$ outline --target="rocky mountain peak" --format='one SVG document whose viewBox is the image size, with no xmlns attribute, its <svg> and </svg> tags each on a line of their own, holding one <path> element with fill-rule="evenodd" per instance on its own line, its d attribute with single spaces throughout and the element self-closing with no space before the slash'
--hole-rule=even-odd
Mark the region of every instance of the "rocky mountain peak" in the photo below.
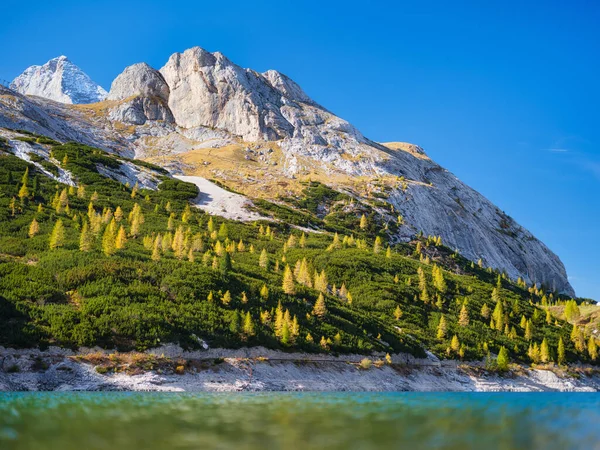
<svg viewBox="0 0 600 450">
<path fill-rule="evenodd" d="M 141 125 L 149 121 L 162 121 L 173 124 L 174 118 L 168 106 L 170 89 L 160 72 L 152 68 L 145 63 L 137 63 L 126 68 L 113 82 L 106 100 L 119 102 L 116 106 L 111 106 L 109 116 L 112 120 L 137 125 Z"/>
<path fill-rule="evenodd" d="M 33 95 L 64 103 L 73 104 L 92 103 L 100 101 L 106 97 L 107 93 L 101 86 L 91 80 L 90 77 L 63 55 L 50 60 L 42 66 L 35 65 L 28 68 L 11 83 L 10 88 L 25 95 Z"/>
</svg>

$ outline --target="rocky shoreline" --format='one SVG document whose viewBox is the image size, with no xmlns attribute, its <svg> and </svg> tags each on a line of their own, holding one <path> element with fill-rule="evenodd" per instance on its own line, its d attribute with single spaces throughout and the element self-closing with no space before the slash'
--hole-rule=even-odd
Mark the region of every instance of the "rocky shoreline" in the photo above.
<svg viewBox="0 0 600 450">
<path fill-rule="evenodd" d="M 432 355 L 420 360 L 406 354 L 392 355 L 391 364 L 385 361 L 385 355 L 372 355 L 366 362 L 363 355 L 332 356 L 297 353 L 287 353 L 260 348 L 230 350 L 221 349 L 187 352 L 176 346 L 166 346 L 144 353 L 118 353 L 102 351 L 98 349 L 82 349 L 76 352 L 53 347 L 43 351 L 36 349 L 7 349 L 0 347 L 0 391 L 140 391 L 195 392 L 278 391 L 399 391 L 514 392 L 560 391 L 565 392 L 595 392 L 600 390 L 600 373 L 590 368 L 578 367 L 570 371 L 554 368 L 535 369 L 519 366 L 503 376 L 485 371 L 480 363 L 463 364 L 456 361 L 440 361 Z"/>
</svg>

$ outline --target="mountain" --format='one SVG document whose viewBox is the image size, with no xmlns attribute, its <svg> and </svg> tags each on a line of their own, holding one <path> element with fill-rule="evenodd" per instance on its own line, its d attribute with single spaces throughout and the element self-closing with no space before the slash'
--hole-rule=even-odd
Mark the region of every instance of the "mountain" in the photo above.
<svg viewBox="0 0 600 450">
<path fill-rule="evenodd" d="M 129 67 L 115 79 L 106 100 L 90 105 L 58 105 L 40 98 L 19 96 L 10 92 L 0 97 L 0 127 L 27 130 L 48 135 L 59 140 L 74 140 L 127 156 L 135 156 L 168 168 L 172 173 L 218 180 L 229 188 L 256 200 L 274 201 L 292 210 L 298 210 L 298 197 L 304 195 L 306 183 L 319 182 L 353 200 L 344 212 L 349 220 L 359 220 L 362 208 L 370 208 L 391 244 L 408 242 L 418 234 L 440 236 L 444 244 L 483 266 L 502 271 L 515 280 L 520 277 L 530 284 L 544 285 L 546 289 L 573 295 L 564 266 L 558 257 L 527 230 L 481 195 L 430 159 L 419 146 L 401 142 L 381 144 L 366 138 L 353 126 L 315 102 L 290 78 L 274 70 L 261 73 L 238 66 L 221 54 L 196 47 L 173 55 L 159 71 L 141 62 Z M 320 226 L 334 213 L 330 205 L 320 203 L 315 211 L 320 225 L 308 221 L 303 225 Z M 270 215 L 282 221 L 282 211 L 271 208 Z M 36 95 L 49 97 L 42 89 Z"/>
<path fill-rule="evenodd" d="M 52 59 L 42 66 L 30 66 L 10 84 L 10 88 L 22 94 L 38 96 L 63 103 L 74 104 L 94 103 L 102 100 L 106 97 L 107 93 L 103 88 L 91 80 L 89 76 L 64 56 Z"/>
</svg>

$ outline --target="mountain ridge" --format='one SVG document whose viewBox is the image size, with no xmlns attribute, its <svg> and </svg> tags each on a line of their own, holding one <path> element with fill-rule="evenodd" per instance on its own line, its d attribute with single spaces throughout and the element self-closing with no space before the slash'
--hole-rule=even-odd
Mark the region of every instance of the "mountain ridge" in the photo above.
<svg viewBox="0 0 600 450">
<path fill-rule="evenodd" d="M 402 217 L 389 238 L 393 241 L 406 241 L 419 232 L 442 236 L 443 242 L 475 261 L 482 259 L 486 266 L 505 271 L 512 278 L 522 277 L 529 282 L 574 295 L 561 260 L 530 233 L 477 192 L 458 180 L 454 175 L 428 158 L 420 147 L 408 143 L 394 148 L 368 140 L 353 126 L 310 99 L 292 79 L 276 71 L 256 72 L 236 65 L 219 52 L 210 53 L 198 46 L 172 55 L 160 70 L 141 64 L 130 66 L 116 78 L 106 101 L 97 104 L 60 107 L 30 98 L 43 112 L 51 108 L 61 108 L 66 129 L 80 122 L 79 132 L 88 142 L 112 151 L 125 152 L 160 163 L 165 159 L 187 175 L 200 174 L 229 180 L 242 191 L 249 186 L 247 173 L 264 183 L 294 183 L 295 179 L 323 178 L 339 188 L 353 190 L 358 198 L 372 202 L 379 199 L 388 205 L 382 210 L 389 224 Z M 236 156 L 226 164 L 217 157 L 232 145 L 239 146 Z M 185 162 L 191 152 L 200 153 L 202 161 L 191 165 Z M 0 103 L 0 126 L 10 125 L 10 121 L 3 117 Z"/>
</svg>

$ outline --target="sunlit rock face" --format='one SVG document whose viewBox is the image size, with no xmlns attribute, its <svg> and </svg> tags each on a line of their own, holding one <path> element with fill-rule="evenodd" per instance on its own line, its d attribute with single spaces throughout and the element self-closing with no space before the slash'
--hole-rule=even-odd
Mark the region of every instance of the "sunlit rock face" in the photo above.
<svg viewBox="0 0 600 450">
<path fill-rule="evenodd" d="M 316 103 L 291 78 L 272 70 L 262 73 L 239 67 L 221 54 L 195 47 L 172 55 L 159 71 L 143 63 L 128 67 L 113 82 L 107 101 L 87 111 L 34 98 L 26 98 L 7 89 L 0 97 L 0 126 L 26 129 L 54 136 L 77 140 L 111 150 L 133 154 L 157 154 L 175 156 L 196 149 L 220 148 L 235 143 L 246 145 L 276 142 L 283 155 L 284 162 L 276 168 L 270 166 L 263 169 L 277 172 L 278 177 L 296 178 L 308 166 L 311 171 L 350 181 L 360 178 L 373 180 L 404 179 L 404 186 L 390 184 L 384 201 L 394 206 L 394 210 L 405 222 L 391 237 L 392 241 L 406 241 L 421 231 L 426 235 L 442 236 L 443 243 L 474 261 L 483 260 L 483 265 L 504 271 L 513 279 L 521 277 L 530 283 L 544 284 L 548 288 L 574 296 L 564 266 L 558 257 L 541 242 L 488 200 L 430 159 L 420 147 L 406 143 L 379 144 L 366 138 L 352 125 Z M 53 95 L 58 90 L 38 81 L 25 81 L 35 78 L 29 75 L 17 83 L 18 90 Z M 366 193 L 357 192 L 358 200 L 366 198 Z"/>
<path fill-rule="evenodd" d="M 33 95 L 68 104 L 85 104 L 101 101 L 107 96 L 107 92 L 79 68 L 64 56 L 60 56 L 49 61 L 41 66 L 30 66 L 10 84 L 10 88 L 25 95 Z"/>
</svg>

